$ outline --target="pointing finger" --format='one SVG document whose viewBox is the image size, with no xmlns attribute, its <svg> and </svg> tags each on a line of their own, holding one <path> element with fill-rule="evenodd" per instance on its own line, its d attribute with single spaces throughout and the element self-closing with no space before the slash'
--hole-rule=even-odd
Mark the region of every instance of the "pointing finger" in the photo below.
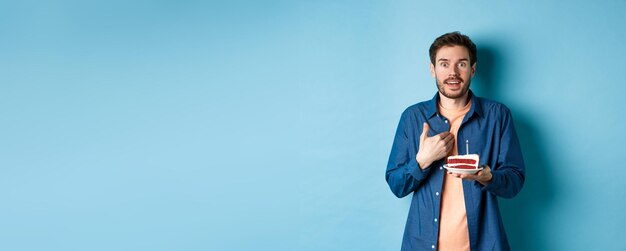
<svg viewBox="0 0 626 251">
<path fill-rule="evenodd" d="M 449 133 L 445 138 L 442 139 L 445 141 L 447 142 L 445 143 L 450 142 L 454 140 L 454 135 L 453 135 Z"/>
</svg>

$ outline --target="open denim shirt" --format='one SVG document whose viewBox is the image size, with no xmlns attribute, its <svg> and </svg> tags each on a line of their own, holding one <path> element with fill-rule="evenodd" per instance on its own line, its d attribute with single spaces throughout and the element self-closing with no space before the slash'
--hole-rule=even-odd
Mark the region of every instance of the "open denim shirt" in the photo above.
<svg viewBox="0 0 626 251">
<path fill-rule="evenodd" d="M 485 186 L 473 180 L 462 180 L 466 208 L 470 245 L 470 250 L 510 250 L 499 210 L 497 197 L 512 198 L 521 190 L 525 177 L 525 168 L 519 142 L 510 111 L 507 107 L 500 103 L 475 96 L 470 90 L 469 96 L 472 103 L 470 110 L 464 117 L 457 134 L 457 146 L 464 146 L 467 139 L 471 153 L 480 155 L 479 165 L 490 165 L 493 177 L 489 184 Z M 410 106 L 402 114 L 395 136 L 386 171 L 386 180 L 392 192 L 399 198 L 414 193 L 409 211 L 402 244 L 402 251 L 425 250 L 435 250 L 437 246 L 439 224 L 434 219 L 440 217 L 440 201 L 445 169 L 443 167 L 444 159 L 433 162 L 431 166 L 421 169 L 415 158 L 418 150 L 424 121 L 430 126 L 429 137 L 451 130 L 446 118 L 439 114 L 437 108 L 439 93 L 433 99 Z"/>
</svg>

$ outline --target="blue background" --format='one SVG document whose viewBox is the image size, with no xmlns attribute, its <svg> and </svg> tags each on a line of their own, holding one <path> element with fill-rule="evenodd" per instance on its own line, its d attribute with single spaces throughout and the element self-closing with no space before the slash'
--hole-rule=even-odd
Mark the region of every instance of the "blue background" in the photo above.
<svg viewBox="0 0 626 251">
<path fill-rule="evenodd" d="M 527 182 L 518 197 L 500 202 L 513 250 L 626 250 L 623 231 L 626 219 L 625 155 L 621 143 L 625 142 L 624 78 L 626 51 L 626 1 L 283 1 L 28 1 L 0 1 L 0 250 L 399 250 L 410 197 L 395 199 L 383 178 L 395 128 L 404 107 L 433 97 L 436 89 L 428 70 L 428 47 L 435 37 L 455 29 L 469 35 L 479 47 L 478 71 L 471 88 L 479 95 L 502 101 L 512 109 L 527 164 Z"/>
</svg>

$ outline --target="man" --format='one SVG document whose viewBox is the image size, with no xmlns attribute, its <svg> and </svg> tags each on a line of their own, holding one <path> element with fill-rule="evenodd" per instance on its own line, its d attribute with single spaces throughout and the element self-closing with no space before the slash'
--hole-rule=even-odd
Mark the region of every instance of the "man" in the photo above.
<svg viewBox="0 0 626 251">
<path fill-rule="evenodd" d="M 475 44 L 466 36 L 457 32 L 451 32 L 438 37 L 430 47 L 430 70 L 439 90 L 432 100 L 422 102 L 409 107 L 402 114 L 395 136 L 386 171 L 386 180 L 392 192 L 400 198 L 413 193 L 402 244 L 402 251 L 425 250 L 510 250 L 499 210 L 497 197 L 512 198 L 522 189 L 525 177 L 525 168 L 519 143 L 509 109 L 503 104 L 475 96 L 469 88 L 471 80 L 475 73 L 477 60 Z M 449 172 L 443 167 L 446 156 L 477 153 L 480 157 L 479 165 L 485 169 L 473 174 L 458 174 Z"/>
</svg>

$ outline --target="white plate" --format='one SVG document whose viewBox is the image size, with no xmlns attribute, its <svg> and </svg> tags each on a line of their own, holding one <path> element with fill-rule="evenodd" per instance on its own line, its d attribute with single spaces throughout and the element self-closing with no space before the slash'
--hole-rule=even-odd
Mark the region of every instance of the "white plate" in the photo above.
<svg viewBox="0 0 626 251">
<path fill-rule="evenodd" d="M 461 169 L 448 167 L 447 163 L 446 165 L 445 163 L 443 167 L 450 172 L 460 174 L 474 174 L 483 169 L 483 167 L 479 167 L 478 169 Z"/>
</svg>

